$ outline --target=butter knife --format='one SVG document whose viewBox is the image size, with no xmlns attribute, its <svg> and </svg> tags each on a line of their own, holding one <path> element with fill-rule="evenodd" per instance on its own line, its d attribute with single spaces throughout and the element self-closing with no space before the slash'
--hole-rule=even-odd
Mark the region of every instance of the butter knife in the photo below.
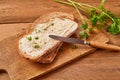
<svg viewBox="0 0 120 80">
<path fill-rule="evenodd" d="M 50 38 L 61 41 L 69 43 L 78 44 L 90 45 L 90 46 L 102 49 L 111 50 L 116 51 L 120 51 L 120 46 L 112 45 L 113 44 L 101 43 L 97 42 L 93 41 L 95 42 L 92 41 L 82 40 L 74 38 L 71 38 L 59 36 L 53 35 L 49 35 Z"/>
</svg>

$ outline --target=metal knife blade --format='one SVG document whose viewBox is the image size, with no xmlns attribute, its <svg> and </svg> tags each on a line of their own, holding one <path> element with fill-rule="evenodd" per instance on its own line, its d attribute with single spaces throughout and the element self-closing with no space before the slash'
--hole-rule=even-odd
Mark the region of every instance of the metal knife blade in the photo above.
<svg viewBox="0 0 120 80">
<path fill-rule="evenodd" d="M 49 35 L 49 37 L 53 39 L 58 40 L 69 43 L 80 44 L 85 44 L 85 41 L 83 40 L 81 40 L 73 38 L 69 38 L 60 36 L 53 35 Z"/>
</svg>

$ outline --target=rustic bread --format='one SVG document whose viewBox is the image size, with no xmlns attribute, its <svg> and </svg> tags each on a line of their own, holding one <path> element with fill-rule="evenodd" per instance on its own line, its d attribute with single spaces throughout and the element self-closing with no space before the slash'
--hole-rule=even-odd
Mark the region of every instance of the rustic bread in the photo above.
<svg viewBox="0 0 120 80">
<path fill-rule="evenodd" d="M 65 13 L 59 12 L 55 12 L 51 13 L 44 15 L 39 18 L 34 22 L 33 23 L 29 28 L 29 29 L 26 30 L 26 33 L 21 36 L 18 42 L 18 44 L 19 54 L 26 58 L 36 62 L 47 63 L 48 63 L 52 62 L 54 58 L 56 55 L 56 54 L 62 43 L 61 41 L 55 40 L 50 38 L 49 35 L 55 35 L 67 37 L 71 36 L 76 30 L 78 26 L 78 25 L 74 20 L 74 19 L 73 15 Z"/>
</svg>

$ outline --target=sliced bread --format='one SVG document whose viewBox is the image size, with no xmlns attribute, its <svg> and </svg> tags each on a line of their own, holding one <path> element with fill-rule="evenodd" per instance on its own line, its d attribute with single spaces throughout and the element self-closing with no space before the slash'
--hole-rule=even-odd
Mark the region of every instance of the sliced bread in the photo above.
<svg viewBox="0 0 120 80">
<path fill-rule="evenodd" d="M 39 18 L 34 22 L 33 23 L 26 31 L 26 33 L 22 34 L 20 38 L 19 37 L 18 46 L 19 54 L 28 59 L 36 62 L 45 63 L 49 63 L 53 61 L 56 55 L 58 50 L 60 47 L 62 43 L 61 41 L 55 40 L 50 38 L 49 35 L 56 35 L 60 36 L 69 37 L 75 32 L 78 27 L 78 25 L 74 20 L 74 19 L 73 15 L 65 13 L 59 12 L 53 12 L 42 16 Z"/>
</svg>

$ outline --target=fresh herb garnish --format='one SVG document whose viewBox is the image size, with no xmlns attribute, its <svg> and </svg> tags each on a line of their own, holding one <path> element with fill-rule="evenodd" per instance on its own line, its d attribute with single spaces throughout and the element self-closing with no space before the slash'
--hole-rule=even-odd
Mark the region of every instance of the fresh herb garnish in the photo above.
<svg viewBox="0 0 120 80">
<path fill-rule="evenodd" d="M 51 26 L 54 26 L 54 23 L 51 23 Z"/>
<path fill-rule="evenodd" d="M 35 39 L 38 40 L 40 38 L 37 36 L 35 36 Z"/>
<path fill-rule="evenodd" d="M 108 33 L 109 31 L 110 33 L 115 35 L 120 34 L 120 17 L 115 17 L 114 14 L 113 14 L 109 11 L 107 11 L 104 7 L 105 0 L 101 0 L 100 6 L 98 8 L 87 4 L 78 2 L 71 0 L 54 0 L 54 1 L 65 4 L 69 5 L 74 7 L 80 16 L 80 17 L 82 20 L 82 26 L 81 24 L 82 31 L 80 33 L 80 38 L 88 38 L 89 36 L 89 34 L 90 33 L 95 29 L 93 28 L 97 27 L 98 30 L 102 29 L 104 26 L 108 26 L 107 29 Z M 80 11 L 80 10 L 84 11 L 86 13 L 90 16 L 89 20 L 92 24 L 92 27 L 88 27 L 88 23 L 83 16 Z M 90 30 L 89 31 L 89 33 L 87 31 L 86 33 L 86 29 Z"/>
<path fill-rule="evenodd" d="M 35 48 L 39 48 L 40 47 L 38 43 L 34 42 L 33 43 L 33 47 Z"/>
<path fill-rule="evenodd" d="M 39 48 L 40 47 L 37 43 L 36 45 L 35 43 L 34 48 Z"/>
<path fill-rule="evenodd" d="M 88 24 L 86 23 L 83 24 L 79 27 L 82 28 L 84 30 L 86 30 L 88 28 Z"/>
<path fill-rule="evenodd" d="M 72 49 L 76 49 L 78 47 L 76 45 L 72 45 L 71 47 Z"/>
<path fill-rule="evenodd" d="M 38 30 L 39 33 L 42 31 Z"/>
<path fill-rule="evenodd" d="M 25 37 L 30 41 L 32 40 L 32 37 L 30 36 Z"/>
<path fill-rule="evenodd" d="M 79 35 L 79 36 L 81 39 L 85 39 L 89 37 L 90 36 L 86 33 L 88 32 L 82 31 L 81 31 Z"/>
<path fill-rule="evenodd" d="M 40 30 L 36 29 L 35 28 L 35 32 L 36 34 L 42 32 Z"/>
</svg>

